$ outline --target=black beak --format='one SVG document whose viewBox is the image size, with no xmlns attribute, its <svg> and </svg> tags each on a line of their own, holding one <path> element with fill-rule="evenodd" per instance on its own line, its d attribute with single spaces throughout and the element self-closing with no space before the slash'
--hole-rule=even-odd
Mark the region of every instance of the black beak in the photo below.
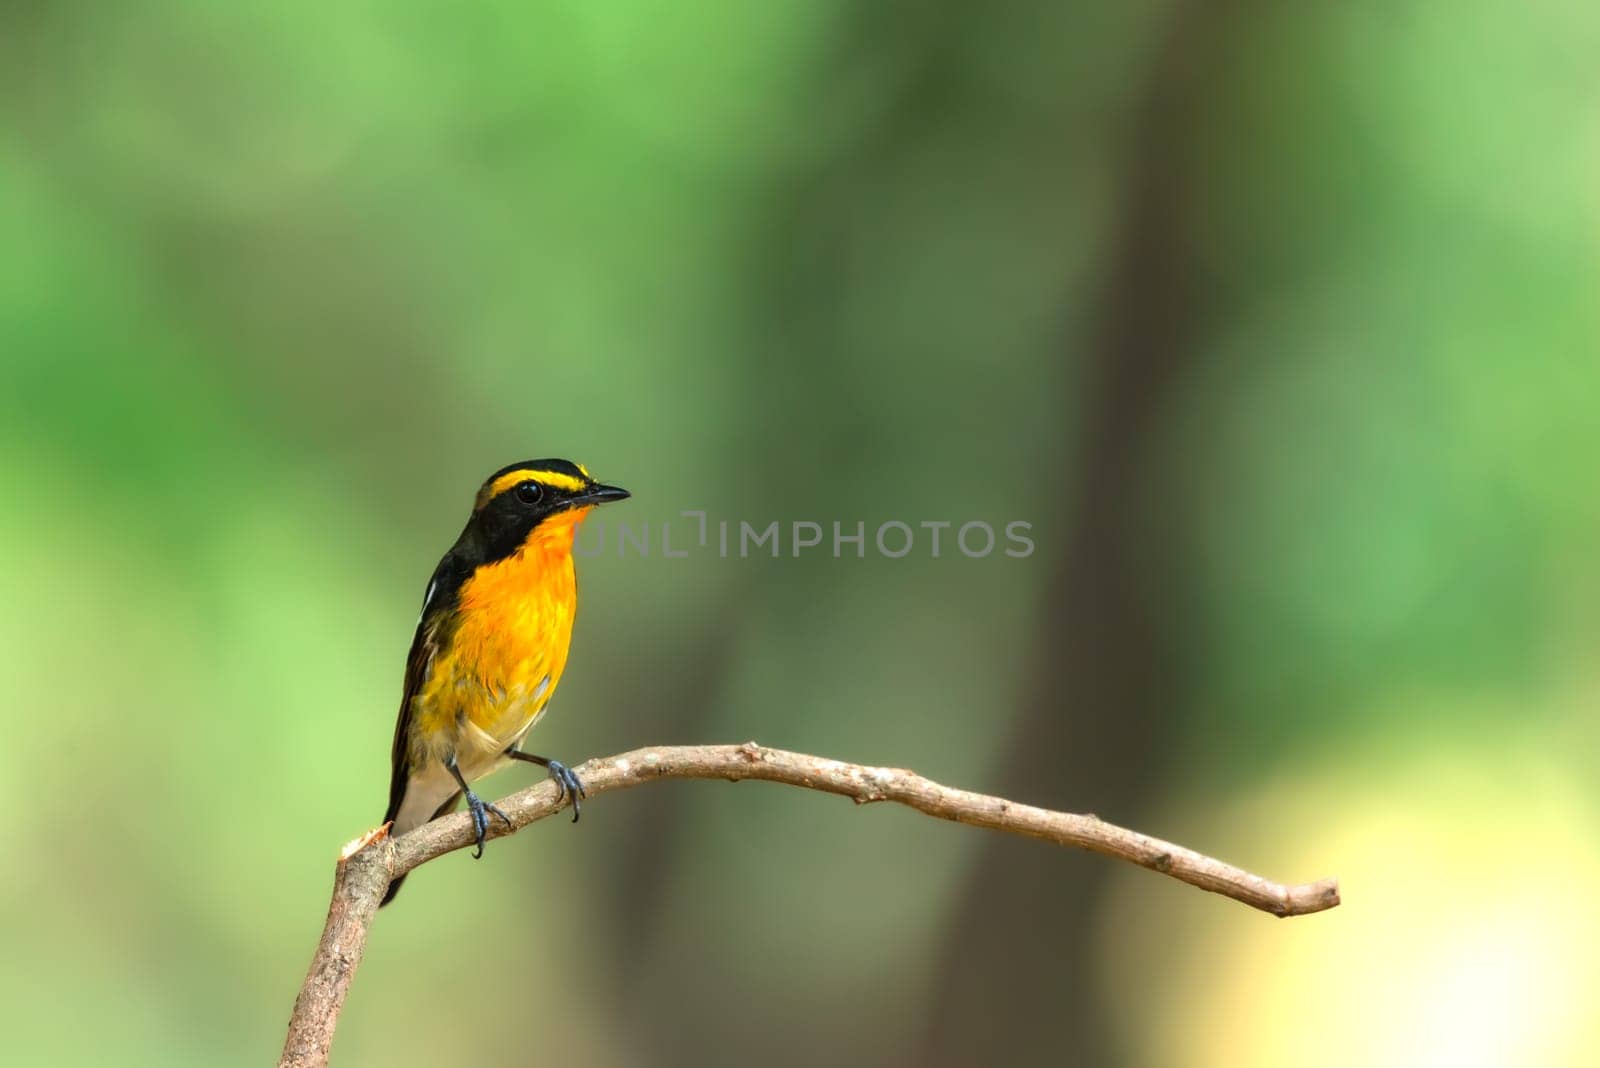
<svg viewBox="0 0 1600 1068">
<path fill-rule="evenodd" d="M 595 484 L 582 493 L 569 500 L 571 504 L 580 505 L 603 504 L 627 499 L 632 495 L 626 490 L 620 487 L 601 484 Z"/>
</svg>

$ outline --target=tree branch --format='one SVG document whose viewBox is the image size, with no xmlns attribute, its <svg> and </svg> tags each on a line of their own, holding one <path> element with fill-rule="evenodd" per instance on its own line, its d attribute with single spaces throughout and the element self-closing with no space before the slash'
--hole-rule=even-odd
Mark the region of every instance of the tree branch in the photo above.
<svg viewBox="0 0 1600 1068">
<path fill-rule="evenodd" d="M 653 747 L 588 762 L 577 769 L 590 796 L 662 779 L 766 780 L 846 796 L 860 804 L 891 800 L 937 818 L 1046 840 L 1125 860 L 1280 917 L 1315 913 L 1340 904 L 1336 879 L 1295 886 L 1284 886 L 1189 849 L 1111 824 L 1091 815 L 1057 812 L 941 785 L 907 770 L 859 765 L 749 744 Z M 365 946 L 369 925 L 390 882 L 429 861 L 474 843 L 470 817 L 463 812 L 438 819 L 395 839 L 382 827 L 347 845 L 338 862 L 333 895 L 324 931 L 292 1015 L 279 1068 L 326 1066 L 339 1014 Z M 513 827 L 491 821 L 490 837 L 502 837 L 559 811 L 555 784 L 547 779 L 499 802 Z"/>
</svg>

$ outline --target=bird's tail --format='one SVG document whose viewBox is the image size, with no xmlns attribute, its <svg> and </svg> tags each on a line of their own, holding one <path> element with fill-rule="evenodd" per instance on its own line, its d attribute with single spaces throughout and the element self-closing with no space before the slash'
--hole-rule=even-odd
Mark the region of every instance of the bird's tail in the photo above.
<svg viewBox="0 0 1600 1068">
<path fill-rule="evenodd" d="M 402 834 L 425 822 L 429 822 L 453 811 L 461 800 L 462 794 L 458 791 L 446 801 L 425 821 L 401 820 L 402 813 L 398 804 L 392 802 L 390 811 L 386 816 L 386 822 L 394 821 L 390 831 L 391 835 Z M 407 877 L 403 875 L 391 881 L 379 906 L 380 908 L 392 902 Z"/>
<path fill-rule="evenodd" d="M 403 883 L 404 883 L 406 876 L 401 876 L 391 881 L 383 898 L 379 906 L 381 908 L 393 901 Z"/>
</svg>

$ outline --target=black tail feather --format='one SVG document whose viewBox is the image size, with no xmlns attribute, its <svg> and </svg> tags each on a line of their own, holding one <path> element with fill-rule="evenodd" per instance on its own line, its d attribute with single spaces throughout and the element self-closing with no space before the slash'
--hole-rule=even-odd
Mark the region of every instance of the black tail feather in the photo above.
<svg viewBox="0 0 1600 1068">
<path fill-rule="evenodd" d="M 391 882 L 378 908 L 382 908 L 393 901 L 407 876 L 403 875 L 391 881 Z M 437 809 L 430 820 L 437 819 L 453 811 L 461 800 L 462 795 L 459 791 Z M 392 803 L 391 809 L 397 809 L 397 803 Z M 393 811 L 387 819 L 393 819 Z"/>
</svg>

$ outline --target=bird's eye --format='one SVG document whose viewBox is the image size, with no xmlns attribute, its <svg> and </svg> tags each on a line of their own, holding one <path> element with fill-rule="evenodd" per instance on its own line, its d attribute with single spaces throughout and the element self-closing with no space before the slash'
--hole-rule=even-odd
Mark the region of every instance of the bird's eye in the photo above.
<svg viewBox="0 0 1600 1068">
<path fill-rule="evenodd" d="M 517 484 L 514 491 L 519 501 L 525 504 L 531 505 L 539 503 L 544 497 L 544 487 L 536 481 L 529 480 Z"/>
</svg>

